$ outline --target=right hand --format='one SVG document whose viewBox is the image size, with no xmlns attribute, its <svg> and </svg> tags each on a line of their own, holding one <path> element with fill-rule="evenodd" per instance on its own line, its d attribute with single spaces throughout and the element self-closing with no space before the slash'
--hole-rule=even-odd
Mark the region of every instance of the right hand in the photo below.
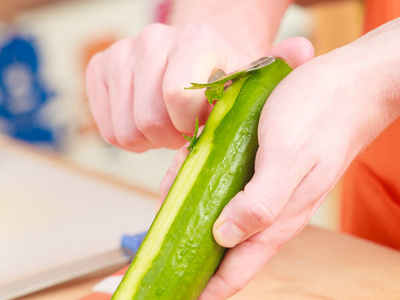
<svg viewBox="0 0 400 300">
<path fill-rule="evenodd" d="M 290 74 L 278 85 L 270 96 L 262 112 L 258 130 L 259 146 L 256 157 L 254 176 L 241 192 L 234 196 L 225 207 L 213 227 L 214 238 L 218 244 L 229 249 L 219 267 L 203 292 L 200 299 L 226 299 L 241 290 L 263 267 L 268 260 L 285 244 L 305 227 L 313 214 L 356 156 L 392 122 L 400 116 L 400 57 L 397 50 L 400 43 L 400 18 L 369 33 L 351 44 L 309 61 L 311 55 L 305 56 L 305 63 Z M 183 158 L 179 157 L 163 182 L 162 193 L 164 197 Z M 280 53 L 291 66 L 296 67 L 280 48 Z M 300 47 L 288 47 L 298 55 Z"/>
<path fill-rule="evenodd" d="M 162 147 L 176 149 L 186 143 L 181 134 L 193 134 L 196 117 L 199 117 L 200 124 L 204 124 L 212 107 L 206 101 L 203 90 L 184 90 L 192 82 L 205 83 L 215 67 L 229 72 L 256 59 L 243 54 L 240 50 L 232 47 L 216 31 L 205 25 L 190 25 L 180 28 L 157 24 L 150 24 L 138 36 L 117 42 L 105 51 L 95 55 L 91 60 L 87 69 L 87 91 L 91 109 L 99 130 L 104 139 L 115 146 L 134 152 L 142 152 L 149 149 Z"/>
<path fill-rule="evenodd" d="M 269 55 L 283 58 L 294 69 L 298 67 L 312 58 L 314 53 L 313 47 L 307 39 L 298 37 L 287 39 L 271 48 L 266 55 Z M 182 146 L 177 153 L 173 162 L 164 177 L 160 185 L 160 193 L 161 197 L 156 204 L 157 211 L 160 208 L 170 189 L 180 169 L 189 153 L 187 149 L 189 142 Z"/>
</svg>

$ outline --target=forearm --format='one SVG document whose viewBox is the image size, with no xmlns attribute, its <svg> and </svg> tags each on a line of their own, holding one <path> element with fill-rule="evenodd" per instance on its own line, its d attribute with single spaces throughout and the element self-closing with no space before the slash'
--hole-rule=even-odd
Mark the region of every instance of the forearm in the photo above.
<svg viewBox="0 0 400 300">
<path fill-rule="evenodd" d="M 315 62 L 321 62 L 319 69 L 323 72 L 333 74 L 332 80 L 337 82 L 331 82 L 340 88 L 336 91 L 338 102 L 341 98 L 349 99 L 345 109 L 352 112 L 353 118 L 344 120 L 348 127 L 358 127 L 353 138 L 356 146 L 354 148 L 360 151 L 374 139 L 389 125 L 400 116 L 400 51 L 400 18 L 372 31 L 348 45 L 316 58 Z"/>
<path fill-rule="evenodd" d="M 400 115 L 400 51 L 397 50 L 400 49 L 400 18 L 387 23 L 363 36 L 349 45 L 355 48 L 355 55 L 358 56 L 358 61 L 364 61 L 371 66 L 367 73 L 360 74 L 361 77 L 369 78 L 367 84 L 371 85 L 376 90 L 375 94 L 371 89 L 371 93 L 377 95 L 379 102 L 387 112 L 388 121 L 392 121 Z"/>
<path fill-rule="evenodd" d="M 252 58 L 257 58 L 265 54 L 272 42 L 279 27 L 280 22 L 283 15 L 288 6 L 294 1 L 292 0 L 252 0 L 248 1 L 240 0 L 205 0 L 201 1 L 175 0 L 173 4 L 172 12 L 170 20 L 171 25 L 179 26 L 183 26 L 190 23 L 200 23 L 207 24 L 219 31 L 231 45 L 240 49 Z"/>
</svg>

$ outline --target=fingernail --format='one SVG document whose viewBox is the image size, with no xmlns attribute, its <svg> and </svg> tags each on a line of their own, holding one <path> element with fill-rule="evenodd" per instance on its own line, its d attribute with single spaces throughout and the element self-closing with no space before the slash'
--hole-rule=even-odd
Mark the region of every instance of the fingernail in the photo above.
<svg viewBox="0 0 400 300">
<path fill-rule="evenodd" d="M 221 246 L 229 248 L 236 246 L 244 237 L 246 233 L 242 230 L 235 224 L 232 222 L 228 221 L 226 222 L 225 222 L 217 228 L 215 233 L 216 237 L 215 236 L 216 240 Z"/>
</svg>

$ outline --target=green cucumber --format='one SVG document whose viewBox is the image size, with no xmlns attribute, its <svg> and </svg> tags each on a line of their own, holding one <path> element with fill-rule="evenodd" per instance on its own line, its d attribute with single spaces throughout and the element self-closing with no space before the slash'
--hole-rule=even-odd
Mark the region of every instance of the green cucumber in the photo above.
<svg viewBox="0 0 400 300">
<path fill-rule="evenodd" d="M 212 232 L 213 225 L 223 208 L 235 194 L 242 190 L 254 173 L 255 155 L 258 147 L 257 130 L 260 114 L 268 97 L 276 86 L 292 69 L 281 59 L 277 59 L 274 63 L 251 72 L 246 76 L 237 79 L 225 90 L 213 109 L 205 126 L 199 137 L 194 136 L 195 141 L 191 143 L 191 150 L 142 244 L 129 268 L 113 296 L 112 300 L 131 299 L 147 299 L 180 300 L 197 299 L 220 263 L 226 250 L 215 242 Z"/>
</svg>

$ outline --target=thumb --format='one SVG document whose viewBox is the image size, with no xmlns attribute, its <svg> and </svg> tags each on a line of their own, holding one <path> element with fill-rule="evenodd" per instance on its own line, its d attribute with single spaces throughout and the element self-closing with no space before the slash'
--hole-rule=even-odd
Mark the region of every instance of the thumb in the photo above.
<svg viewBox="0 0 400 300">
<path fill-rule="evenodd" d="M 218 68 L 227 72 L 231 71 L 245 63 L 250 61 L 236 49 L 227 44 L 223 38 L 208 26 L 193 24 L 185 27 L 181 30 L 174 46 L 172 47 L 168 56 L 168 65 L 165 72 L 163 83 L 163 94 L 165 103 L 172 122 L 177 130 L 184 133 L 190 133 L 194 131 L 195 120 L 198 116 L 200 124 L 204 124 L 212 107 L 208 103 L 204 94 L 204 90 L 184 90 L 189 87 L 191 82 L 206 83 L 210 75 L 214 69 Z"/>
<path fill-rule="evenodd" d="M 256 170 L 255 174 L 249 183 L 245 186 L 244 190 L 240 192 L 226 205 L 213 227 L 214 238 L 221 246 L 229 248 L 233 247 L 272 224 L 280 215 L 301 180 L 301 176 L 296 172 L 292 162 L 286 161 L 277 161 L 274 155 L 268 153 L 269 159 L 263 160 L 261 164 L 256 165 Z M 257 155 L 257 161 L 260 161 L 260 155 L 262 150 L 259 149 Z M 264 150 L 262 154 L 266 154 Z"/>
<path fill-rule="evenodd" d="M 289 38 L 272 47 L 268 52 L 269 55 L 282 58 L 294 69 L 305 63 L 314 57 L 314 49 L 312 43 L 307 39 L 303 37 L 292 37 L 294 38 Z"/>
</svg>

